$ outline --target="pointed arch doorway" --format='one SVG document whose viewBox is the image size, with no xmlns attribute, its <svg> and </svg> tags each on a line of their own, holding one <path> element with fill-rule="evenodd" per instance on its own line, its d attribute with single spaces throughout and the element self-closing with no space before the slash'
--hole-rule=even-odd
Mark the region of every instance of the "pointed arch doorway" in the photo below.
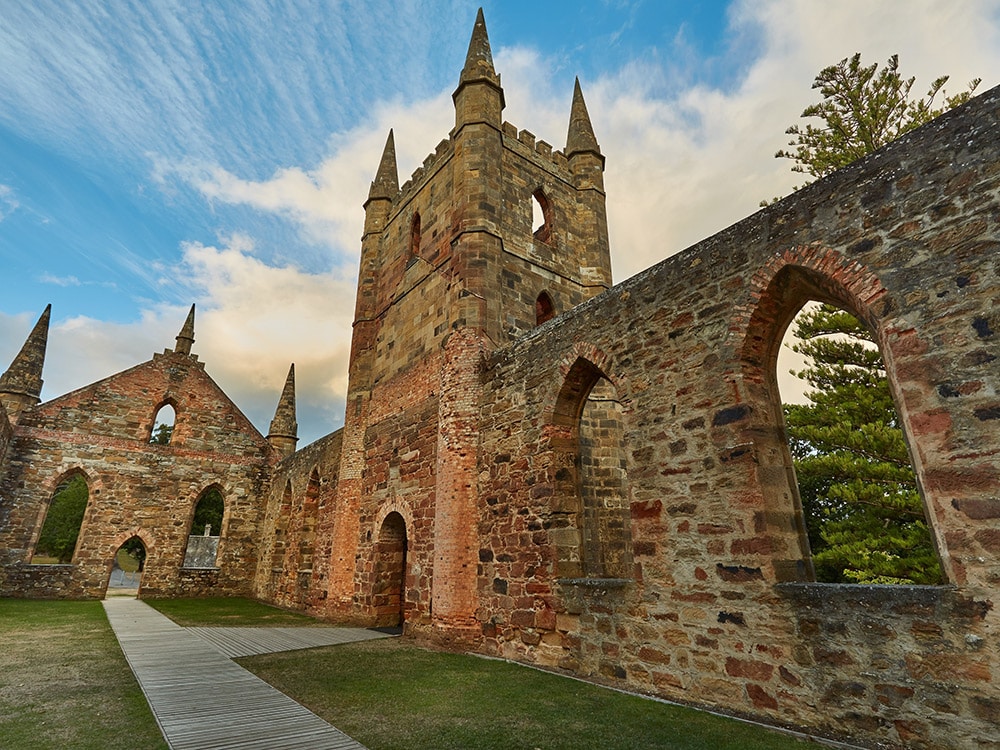
<svg viewBox="0 0 1000 750">
<path fill-rule="evenodd" d="M 112 560 L 105 598 L 114 597 L 138 597 L 142 576 L 144 571 L 147 552 L 145 545 L 137 534 L 128 539 L 116 550 Z"/>
<path fill-rule="evenodd" d="M 402 627 L 405 619 L 405 587 L 407 564 L 407 536 L 405 519 L 399 512 L 393 511 L 386 516 L 380 527 L 376 549 L 373 595 L 372 600 L 377 627 Z"/>
</svg>

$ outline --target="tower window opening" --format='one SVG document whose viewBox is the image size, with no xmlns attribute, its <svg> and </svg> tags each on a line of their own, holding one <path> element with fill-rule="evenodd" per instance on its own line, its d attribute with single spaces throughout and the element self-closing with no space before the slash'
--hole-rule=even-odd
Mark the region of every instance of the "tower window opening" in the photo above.
<svg viewBox="0 0 1000 750">
<path fill-rule="evenodd" d="M 538 296 L 535 303 L 536 325 L 540 325 L 549 320 L 555 316 L 554 304 L 548 292 L 542 291 Z"/>
<path fill-rule="evenodd" d="M 539 187 L 532 195 L 532 231 L 534 239 L 540 242 L 549 242 L 551 235 L 551 210 L 550 203 L 543 190 Z"/>
<path fill-rule="evenodd" d="M 420 251 L 421 229 L 421 219 L 419 213 L 415 212 L 411 223 L 410 236 L 410 255 L 411 259 L 419 256 Z"/>
</svg>

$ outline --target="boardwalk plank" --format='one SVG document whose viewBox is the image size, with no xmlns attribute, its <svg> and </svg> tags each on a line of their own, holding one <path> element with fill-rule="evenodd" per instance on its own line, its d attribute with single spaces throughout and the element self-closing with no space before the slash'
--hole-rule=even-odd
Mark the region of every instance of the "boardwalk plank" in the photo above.
<svg viewBox="0 0 1000 750">
<path fill-rule="evenodd" d="M 169 746 L 174 750 L 218 750 L 259 748 L 269 750 L 365 750 L 363 746 L 229 659 L 229 655 L 245 655 L 337 644 L 385 635 L 361 629 L 307 628 L 315 634 L 301 634 L 290 628 L 182 628 L 137 599 L 114 598 L 103 601 L 107 616 Z"/>
</svg>

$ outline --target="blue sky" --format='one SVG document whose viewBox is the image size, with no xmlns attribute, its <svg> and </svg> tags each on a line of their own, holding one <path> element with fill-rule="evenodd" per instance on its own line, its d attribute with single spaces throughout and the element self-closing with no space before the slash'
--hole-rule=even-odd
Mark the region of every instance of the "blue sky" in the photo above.
<svg viewBox="0 0 1000 750">
<path fill-rule="evenodd" d="M 0 369 L 6 366 L 46 302 L 54 307 L 43 397 L 50 398 L 141 361 L 172 343 L 190 303 L 198 303 L 196 350 L 212 374 L 265 433 L 290 361 L 296 361 L 303 444 L 342 424 L 347 355 L 363 203 L 387 129 L 394 126 L 402 181 L 450 130 L 453 116 L 450 97 L 463 61 L 478 3 L 287 0 L 283 2 L 163 0 L 66 3 L 55 0 L 6 0 L 0 22 Z M 783 131 L 811 100 L 810 83 L 818 69 L 860 50 L 866 59 L 882 61 L 895 51 L 919 87 L 942 73 L 952 74 L 951 91 L 978 75 L 991 87 L 1000 68 L 1000 0 L 941 2 L 762 0 L 735 2 L 533 2 L 485 2 L 486 23 L 508 102 L 505 118 L 561 148 L 574 76 L 579 76 L 608 165 L 607 182 L 615 276 L 624 278 L 753 212 L 761 198 L 789 192 L 796 179 L 772 153 L 784 145 Z"/>
</svg>

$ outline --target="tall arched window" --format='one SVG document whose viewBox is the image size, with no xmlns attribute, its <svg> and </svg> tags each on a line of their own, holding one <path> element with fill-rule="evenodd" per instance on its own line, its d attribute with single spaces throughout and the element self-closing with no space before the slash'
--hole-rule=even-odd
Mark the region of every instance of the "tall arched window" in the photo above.
<svg viewBox="0 0 1000 750">
<path fill-rule="evenodd" d="M 66 564 L 71 563 L 77 544 L 89 497 L 89 489 L 85 478 L 81 472 L 75 472 L 59 483 L 47 508 L 44 521 L 31 560 L 31 564 Z"/>
<path fill-rule="evenodd" d="M 538 187 L 532 195 L 532 232 L 535 240 L 546 243 L 551 239 L 551 208 L 549 200 L 542 189 Z"/>
<path fill-rule="evenodd" d="M 782 266 L 762 289 L 748 323 L 741 356 L 744 403 L 717 414 L 713 425 L 729 430 L 736 407 L 747 421 L 743 434 L 754 442 L 755 471 L 760 479 L 766 526 L 761 530 L 762 544 L 772 551 L 771 561 L 778 582 L 811 580 L 871 583 L 914 582 L 904 571 L 907 547 L 915 552 L 923 584 L 943 579 L 930 524 L 918 487 L 920 476 L 912 467 L 880 349 L 885 322 L 863 300 L 882 298 L 877 310 L 894 310 L 875 278 L 855 273 L 852 288 L 844 285 L 829 275 L 829 259 L 805 256 L 806 264 L 825 264 L 822 271 L 802 264 Z M 779 369 L 778 356 L 786 332 L 800 328 L 791 322 L 809 301 L 820 303 L 824 317 L 809 324 L 822 353 L 842 360 L 838 365 L 821 365 L 813 395 L 802 398 L 802 382 Z M 861 337 L 839 344 L 827 334 L 844 324 Z M 801 372 L 815 368 L 802 361 L 793 367 Z M 799 382 L 799 397 L 791 399 L 791 386 Z M 782 405 L 782 396 L 802 403 Z"/>
<path fill-rule="evenodd" d="M 170 445 L 174 430 L 176 418 L 176 412 L 174 406 L 168 402 L 160 406 L 155 415 L 150 432 L 149 442 L 152 444 L 165 445 Z"/>
<path fill-rule="evenodd" d="M 816 579 L 821 582 L 883 584 L 936 584 L 942 581 L 942 572 L 928 526 L 916 479 L 887 378 L 885 367 L 874 333 L 854 315 L 832 304 L 811 303 L 802 308 L 786 332 L 781 349 L 801 356 L 801 364 L 785 379 L 780 355 L 778 376 L 787 431 Z"/>
<path fill-rule="evenodd" d="M 300 571 L 311 571 L 313 566 L 316 517 L 318 509 L 320 489 L 320 482 L 318 470 L 314 468 L 310 476 L 302 509 L 302 519 L 300 545 L 300 558 L 299 567 Z"/>
<path fill-rule="evenodd" d="M 561 389 L 553 415 L 554 427 L 549 456 L 555 463 L 549 471 L 554 478 L 554 502 L 550 520 L 550 534 L 556 547 L 557 575 L 561 578 L 628 578 L 631 574 L 632 548 L 627 486 L 623 409 L 614 386 L 594 364 L 580 357 L 571 368 Z"/>
</svg>

